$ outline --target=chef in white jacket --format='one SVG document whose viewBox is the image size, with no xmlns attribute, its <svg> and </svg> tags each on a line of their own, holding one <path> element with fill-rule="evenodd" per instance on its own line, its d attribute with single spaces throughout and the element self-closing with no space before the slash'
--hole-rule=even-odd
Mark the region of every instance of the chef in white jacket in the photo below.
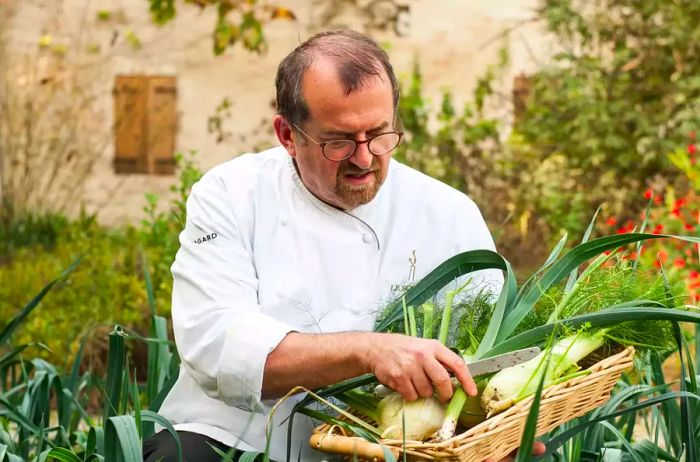
<svg viewBox="0 0 700 462">
<path fill-rule="evenodd" d="M 494 249 L 493 241 L 476 205 L 464 194 L 391 159 L 403 133 L 397 120 L 398 84 L 386 54 L 371 38 L 348 31 L 318 34 L 296 48 L 280 64 L 276 80 L 278 114 L 273 125 L 281 146 L 256 154 L 245 154 L 212 169 L 194 186 L 188 201 L 186 225 L 180 236 L 180 248 L 172 268 L 173 278 L 172 315 L 176 342 L 182 361 L 179 377 L 159 411 L 173 423 L 183 443 L 186 460 L 207 462 L 221 459 L 211 448 L 265 451 L 267 415 L 276 400 L 298 385 L 311 389 L 371 372 L 410 401 L 436 393 L 445 401 L 453 394 L 449 375 L 455 375 L 470 395 L 477 391 L 463 360 L 436 341 L 371 332 L 376 316 L 410 279 L 418 280 L 448 257 L 472 249 Z M 293 460 L 309 461 L 330 459 L 307 445 L 314 422 L 302 415 L 295 416 L 293 438 L 288 443 L 285 419 L 296 400 L 293 396 L 275 412 L 269 449 L 272 460 L 285 461 L 289 443 Z M 175 461 L 173 439 L 164 430 L 144 443 L 145 461 Z M 501 272 L 483 272 L 474 280 L 498 291 L 502 282 Z"/>
</svg>

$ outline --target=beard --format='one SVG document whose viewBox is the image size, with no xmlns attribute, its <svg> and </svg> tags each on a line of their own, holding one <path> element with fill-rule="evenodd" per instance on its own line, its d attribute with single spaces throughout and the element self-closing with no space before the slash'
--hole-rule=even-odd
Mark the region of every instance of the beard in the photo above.
<svg viewBox="0 0 700 462">
<path fill-rule="evenodd" d="M 337 175 L 335 191 L 336 195 L 340 198 L 351 208 L 368 203 L 375 197 L 383 181 L 382 176 L 381 168 L 377 158 L 373 156 L 372 165 L 367 169 L 361 169 L 347 160 L 343 161 L 338 170 Z M 373 176 L 373 181 L 368 184 L 356 185 L 351 184 L 346 181 L 346 175 L 351 175 L 358 176 L 369 173 Z"/>
</svg>

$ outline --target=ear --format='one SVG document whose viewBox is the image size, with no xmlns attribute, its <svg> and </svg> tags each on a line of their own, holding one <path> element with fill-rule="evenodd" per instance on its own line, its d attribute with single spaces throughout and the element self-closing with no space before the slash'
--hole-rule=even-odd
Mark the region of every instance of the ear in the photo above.
<svg viewBox="0 0 700 462">
<path fill-rule="evenodd" d="M 293 131 L 291 125 L 280 115 L 276 115 L 273 120 L 274 130 L 279 142 L 288 152 L 291 157 L 296 157 L 296 144 L 293 138 Z"/>
</svg>

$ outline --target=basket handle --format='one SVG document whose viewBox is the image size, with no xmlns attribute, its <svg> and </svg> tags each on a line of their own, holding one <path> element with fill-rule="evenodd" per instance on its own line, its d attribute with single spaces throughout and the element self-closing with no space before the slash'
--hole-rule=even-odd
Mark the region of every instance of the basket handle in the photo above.
<svg viewBox="0 0 700 462">
<path fill-rule="evenodd" d="M 358 437 L 346 437 L 325 433 L 315 433 L 310 438 L 309 443 L 313 449 L 336 454 L 347 455 L 356 455 L 361 458 L 371 461 L 385 461 L 384 448 L 389 449 L 397 460 L 401 451 L 394 447 L 384 446 L 370 442 Z"/>
</svg>

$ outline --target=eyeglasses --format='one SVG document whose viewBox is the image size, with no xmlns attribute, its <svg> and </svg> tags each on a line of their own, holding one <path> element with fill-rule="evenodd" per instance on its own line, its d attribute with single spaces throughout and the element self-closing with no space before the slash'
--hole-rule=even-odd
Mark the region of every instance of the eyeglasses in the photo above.
<svg viewBox="0 0 700 462">
<path fill-rule="evenodd" d="M 358 141 L 350 139 L 344 139 L 332 140 L 325 142 L 319 142 L 315 140 L 307 134 L 296 124 L 291 124 L 309 140 L 321 147 L 322 153 L 326 159 L 337 162 L 342 161 L 352 156 L 355 152 L 358 146 L 362 144 L 367 144 L 369 151 L 376 156 L 380 156 L 389 153 L 397 147 L 401 140 L 403 133 L 394 131 L 381 133 L 370 137 L 362 141 Z"/>
</svg>

